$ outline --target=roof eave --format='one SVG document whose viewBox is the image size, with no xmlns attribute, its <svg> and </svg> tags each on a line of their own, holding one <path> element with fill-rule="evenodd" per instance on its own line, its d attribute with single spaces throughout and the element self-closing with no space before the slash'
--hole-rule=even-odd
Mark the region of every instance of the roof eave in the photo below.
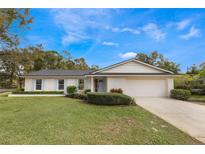
<svg viewBox="0 0 205 154">
<path fill-rule="evenodd" d="M 92 74 L 88 75 L 84 75 L 87 77 L 102 76 L 150 76 L 154 77 L 155 76 L 161 76 L 166 77 L 164 76 L 168 77 L 172 77 L 183 76 L 179 74 L 152 74 L 148 75 L 144 74 L 145 75 L 141 74 L 142 75 L 132 74 L 133 75 L 129 74 L 131 75 L 126 74 L 128 75 L 118 74 Z"/>
<path fill-rule="evenodd" d="M 50 77 L 54 76 L 52 77 L 64 76 L 68 77 L 71 76 L 69 77 L 81 76 L 85 76 L 83 75 L 22 75 L 19 77 Z"/>
</svg>

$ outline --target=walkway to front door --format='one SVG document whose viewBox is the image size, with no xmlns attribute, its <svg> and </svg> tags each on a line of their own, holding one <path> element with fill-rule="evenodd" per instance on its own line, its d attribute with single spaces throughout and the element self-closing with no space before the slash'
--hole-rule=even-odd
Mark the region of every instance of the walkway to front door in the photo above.
<svg viewBox="0 0 205 154">
<path fill-rule="evenodd" d="M 202 105 L 173 99 L 165 98 L 136 98 L 136 103 L 149 111 L 155 114 L 166 121 L 178 128 L 187 133 L 191 136 L 199 140 L 204 143 L 205 143 L 205 105 Z"/>
</svg>

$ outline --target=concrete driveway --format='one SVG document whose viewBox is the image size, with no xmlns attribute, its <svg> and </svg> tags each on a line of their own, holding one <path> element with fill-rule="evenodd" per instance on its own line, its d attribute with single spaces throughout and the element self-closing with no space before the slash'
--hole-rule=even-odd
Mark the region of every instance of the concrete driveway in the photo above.
<svg viewBox="0 0 205 154">
<path fill-rule="evenodd" d="M 166 98 L 135 98 L 137 104 L 142 107 L 158 116 L 176 127 L 187 133 L 191 136 L 195 138 L 204 143 L 205 143 L 205 105 L 196 104 L 184 101 Z"/>
</svg>

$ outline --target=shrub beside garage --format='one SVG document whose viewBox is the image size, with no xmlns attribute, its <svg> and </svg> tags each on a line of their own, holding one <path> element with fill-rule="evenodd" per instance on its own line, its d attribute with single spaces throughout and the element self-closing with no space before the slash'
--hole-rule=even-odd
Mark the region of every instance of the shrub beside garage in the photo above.
<svg viewBox="0 0 205 154">
<path fill-rule="evenodd" d="M 191 95 L 191 94 L 190 90 L 180 89 L 172 89 L 171 92 L 171 97 L 176 99 L 183 100 L 188 100 L 188 99 Z"/>
<path fill-rule="evenodd" d="M 181 89 L 190 90 L 192 95 L 205 95 L 205 86 L 204 79 L 200 78 L 196 78 L 193 76 L 189 74 L 185 74 L 185 75 L 178 77 L 175 78 L 174 83 L 174 89 Z"/>
<path fill-rule="evenodd" d="M 100 92 L 102 93 L 89 92 L 88 94 L 87 92 L 87 97 L 88 103 L 90 103 L 98 105 L 129 105 L 134 103 L 134 101 L 130 96 L 122 94 L 116 93 Z"/>
</svg>

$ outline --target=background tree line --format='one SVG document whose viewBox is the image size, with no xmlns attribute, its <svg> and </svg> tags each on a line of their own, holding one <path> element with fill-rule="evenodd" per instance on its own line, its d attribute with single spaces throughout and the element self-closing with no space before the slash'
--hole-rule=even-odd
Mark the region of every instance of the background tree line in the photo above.
<svg viewBox="0 0 205 154">
<path fill-rule="evenodd" d="M 68 51 L 63 51 L 63 52 L 65 56 L 63 56 L 56 51 L 51 50 L 47 51 L 44 51 L 43 47 L 40 45 L 36 45 L 38 46 L 34 46 L 25 48 L 14 48 L 10 49 L 10 48 L 2 50 L 0 53 L 0 69 L 3 73 L 2 76 L 4 76 L 4 82 L 2 78 L 2 80 L 5 84 L 4 86 L 10 87 L 13 83 L 17 83 L 13 81 L 21 81 L 21 75 L 24 74 L 28 73 L 32 71 L 36 71 L 44 69 L 55 69 L 76 70 L 86 70 L 90 69 L 94 70 L 100 68 L 96 65 L 93 65 L 89 67 L 84 58 L 75 58 L 74 60 Z"/>
</svg>

